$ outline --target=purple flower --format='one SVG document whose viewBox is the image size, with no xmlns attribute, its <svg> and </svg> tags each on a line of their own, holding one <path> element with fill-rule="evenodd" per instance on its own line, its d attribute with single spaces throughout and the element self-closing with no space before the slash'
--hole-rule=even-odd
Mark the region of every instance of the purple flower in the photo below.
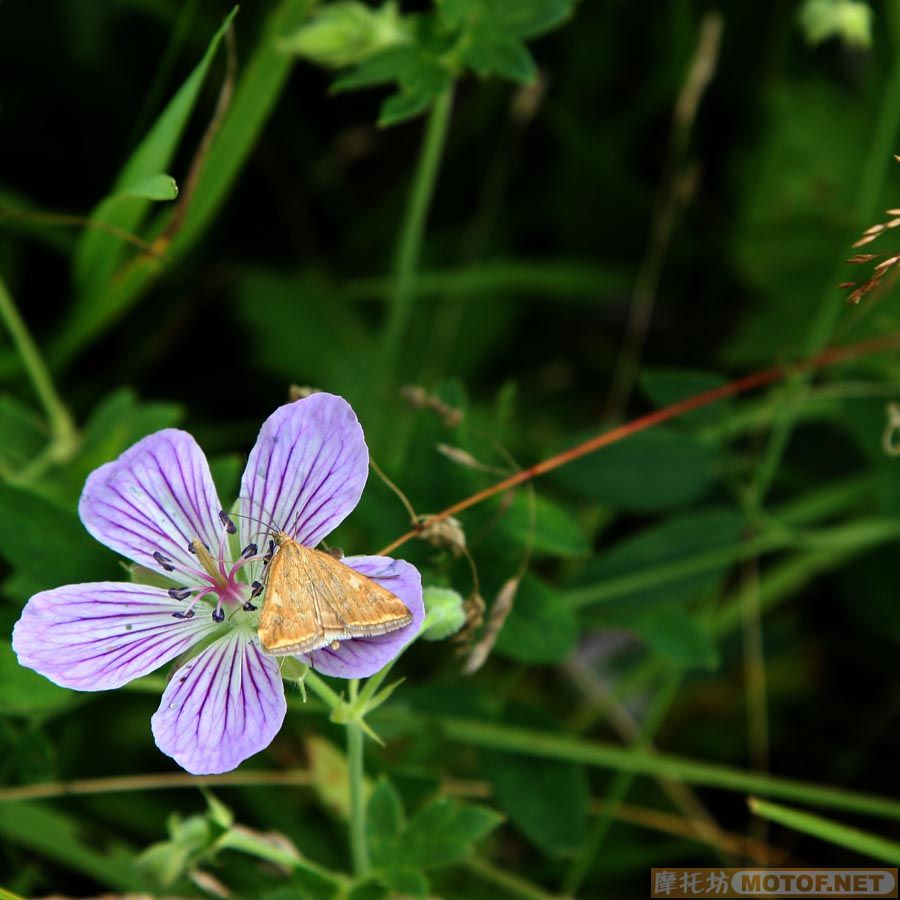
<svg viewBox="0 0 900 900">
<path fill-rule="evenodd" d="M 117 688 L 185 654 L 188 658 L 173 672 L 151 726 L 158 747 L 194 774 L 225 773 L 270 744 L 285 717 L 286 703 L 278 660 L 261 652 L 256 632 L 261 578 L 271 525 L 312 548 L 337 527 L 358 503 L 368 475 L 368 452 L 359 422 L 347 401 L 323 392 L 278 408 L 264 423 L 243 475 L 239 504 L 241 517 L 239 552 L 233 552 L 235 526 L 219 502 L 205 456 L 191 435 L 171 428 L 148 436 L 89 476 L 78 507 L 82 523 L 97 540 L 172 583 L 171 587 L 109 582 L 69 585 L 32 596 L 13 632 L 13 646 L 20 662 L 64 687 L 90 691 Z M 324 674 L 347 678 L 367 677 L 382 668 L 417 634 L 424 617 L 420 574 L 410 563 L 383 557 L 345 557 L 344 563 L 383 585 L 404 601 L 414 617 L 408 626 L 378 637 L 349 639 L 298 658 Z"/>
</svg>

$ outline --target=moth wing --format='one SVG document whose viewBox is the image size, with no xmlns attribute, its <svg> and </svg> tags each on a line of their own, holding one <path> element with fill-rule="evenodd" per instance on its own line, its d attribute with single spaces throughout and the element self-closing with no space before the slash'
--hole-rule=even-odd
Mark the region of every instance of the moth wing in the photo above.
<svg viewBox="0 0 900 900">
<path fill-rule="evenodd" d="M 413 617 L 402 600 L 382 586 L 325 553 L 305 547 L 293 541 L 286 541 L 274 556 L 268 573 L 266 593 L 260 617 L 259 634 L 264 651 L 274 655 L 306 653 L 326 646 L 334 641 L 355 637 L 368 637 L 392 632 L 410 623 Z"/>
<path fill-rule="evenodd" d="M 259 619 L 258 634 L 262 649 L 272 655 L 285 655 L 308 652 L 323 646 L 327 643 L 321 623 L 316 613 L 315 604 L 299 596 L 307 579 L 301 580 L 297 586 L 295 568 L 290 558 L 290 545 L 286 544 L 276 552 L 269 565 L 266 575 L 266 587 Z"/>
</svg>

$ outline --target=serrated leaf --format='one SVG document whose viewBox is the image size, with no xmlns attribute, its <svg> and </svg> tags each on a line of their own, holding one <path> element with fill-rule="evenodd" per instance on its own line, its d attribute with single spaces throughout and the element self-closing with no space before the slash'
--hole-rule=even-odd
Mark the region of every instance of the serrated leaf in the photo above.
<svg viewBox="0 0 900 900">
<path fill-rule="evenodd" d="M 427 877 L 419 870 L 401 864 L 389 868 L 380 873 L 384 884 L 393 892 L 403 897 L 418 898 L 422 900 L 428 896 L 430 887 Z"/>
<path fill-rule="evenodd" d="M 569 852 L 578 847 L 584 839 L 587 824 L 589 785 L 583 769 L 575 765 L 502 753 L 486 753 L 485 758 L 486 774 L 493 788 L 497 802 L 515 826 L 543 851 L 552 854 Z"/>
<path fill-rule="evenodd" d="M 496 642 L 495 651 L 498 655 L 524 662 L 540 664 L 560 663 L 570 655 L 578 638 L 578 624 L 575 615 L 570 608 L 560 603 L 552 588 L 532 576 L 528 576 L 522 582 L 517 593 L 513 607 Z"/>
<path fill-rule="evenodd" d="M 465 64 L 482 77 L 494 75 L 528 84 L 533 82 L 537 74 L 537 69 L 530 52 L 521 39 L 510 33 L 493 27 L 484 27 L 473 31 L 470 41 L 461 55 Z"/>
<path fill-rule="evenodd" d="M 402 837 L 402 846 L 398 848 L 397 858 L 414 868 L 428 869 L 446 866 L 458 861 L 468 855 L 472 845 L 485 837 L 503 822 L 503 816 L 485 807 L 472 804 L 462 804 L 446 798 L 441 798 L 431 802 L 411 817 Z"/>
<path fill-rule="evenodd" d="M 397 860 L 392 860 L 391 855 L 396 848 L 397 839 L 405 828 L 405 819 L 402 800 L 399 794 L 389 780 L 383 777 L 378 780 L 372 791 L 368 803 L 366 829 L 373 864 L 377 867 L 386 867 Z"/>
</svg>

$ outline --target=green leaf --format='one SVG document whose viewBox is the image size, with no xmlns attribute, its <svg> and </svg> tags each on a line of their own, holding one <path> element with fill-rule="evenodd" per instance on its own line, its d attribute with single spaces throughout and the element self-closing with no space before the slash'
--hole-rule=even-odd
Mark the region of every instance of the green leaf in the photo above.
<svg viewBox="0 0 900 900">
<path fill-rule="evenodd" d="M 537 73 L 537 68 L 528 49 L 521 39 L 500 28 L 484 28 L 473 31 L 470 41 L 466 46 L 462 54 L 463 62 L 482 77 L 495 75 L 528 84 L 533 82 Z"/>
<path fill-rule="evenodd" d="M 166 252 L 169 262 L 177 262 L 197 242 L 214 219 L 251 151 L 261 128 L 270 113 L 290 71 L 293 60 L 278 47 L 279 39 L 302 23 L 311 0 L 283 0 L 266 18 L 266 26 L 254 52 L 242 67 L 228 111 L 217 132 L 201 169 L 183 221 Z M 157 259 L 142 255 L 134 259 L 106 289 L 102 297 L 87 298 L 81 303 L 53 349 L 55 358 L 64 361 L 80 349 L 87 340 L 107 328 L 140 298 L 164 270 Z"/>
<path fill-rule="evenodd" d="M 159 174 L 146 179 L 139 183 L 124 190 L 119 196 L 150 200 L 159 202 L 166 201 L 172 201 L 178 197 L 178 185 L 172 176 L 164 174 Z"/>
<path fill-rule="evenodd" d="M 558 597 L 551 588 L 533 576 L 528 576 L 522 582 L 517 593 L 512 610 L 497 640 L 495 650 L 498 655 L 523 662 L 541 664 L 553 664 L 565 660 L 573 649 L 578 637 L 578 625 L 575 615 L 570 608 L 561 604 Z"/>
<path fill-rule="evenodd" d="M 491 752 L 484 755 L 486 775 L 492 786 L 498 804 L 518 829 L 546 853 L 553 854 L 565 853 L 576 849 L 584 839 L 586 830 L 589 798 L 589 785 L 583 769 L 572 764 L 534 760 L 524 756 Z"/>
<path fill-rule="evenodd" d="M 712 591 L 737 556 L 721 558 L 723 549 L 739 546 L 744 520 L 738 512 L 727 508 L 710 508 L 675 517 L 661 524 L 652 526 L 620 542 L 587 564 L 577 578 L 576 585 L 563 591 L 565 605 L 577 607 L 597 605 L 597 615 L 603 616 L 614 606 L 631 610 L 665 602 L 682 603 L 702 598 Z"/>
<path fill-rule="evenodd" d="M 640 379 L 641 387 L 656 406 L 661 408 L 721 386 L 726 383 L 726 379 L 714 373 L 682 368 L 655 368 L 643 370 Z M 720 421 L 728 416 L 734 404 L 726 399 L 711 405 L 697 409 L 678 418 L 674 423 L 675 427 L 687 425 L 707 425 Z"/>
<path fill-rule="evenodd" d="M 373 791 L 369 802 L 367 829 L 373 866 L 380 872 L 386 873 L 400 866 L 405 873 L 414 872 L 449 865 L 462 859 L 469 853 L 472 844 L 482 839 L 499 825 L 503 817 L 491 810 L 474 804 L 464 804 L 445 798 L 433 799 L 404 823 L 403 803 L 396 790 L 387 779 L 381 778 Z"/>
<path fill-rule="evenodd" d="M 116 576 L 116 567 L 113 555 L 90 536 L 73 513 L 25 489 L 0 485 L 0 554 L 20 574 L 26 574 L 35 591 L 66 584 L 93 581 Z"/>
<path fill-rule="evenodd" d="M 450 88 L 452 81 L 450 73 L 444 64 L 425 47 L 418 44 L 396 47 L 378 54 L 335 80 L 331 90 L 341 92 L 388 84 L 396 84 L 399 92 L 387 98 L 382 106 L 378 125 L 387 126 L 405 120 L 427 109 L 438 96 Z"/>
<path fill-rule="evenodd" d="M 504 535 L 511 541 L 523 546 L 531 544 L 535 552 L 564 557 L 586 556 L 590 551 L 590 543 L 580 524 L 567 510 L 539 494 L 534 494 L 534 529 L 531 524 L 531 499 L 527 490 L 516 492 L 511 506 L 505 514 L 501 526 Z"/>
<path fill-rule="evenodd" d="M 565 466 L 557 474 L 558 480 L 580 495 L 603 501 L 619 509 L 641 512 L 670 509 L 688 504 L 702 497 L 712 486 L 716 468 L 716 451 L 693 436 L 678 431 L 657 427 L 637 434 Z"/>
<path fill-rule="evenodd" d="M 91 219 L 133 233 L 141 224 L 152 200 L 173 199 L 174 179 L 158 174 L 170 165 L 220 42 L 237 12 L 236 7 L 213 37 L 202 59 L 168 105 L 120 172 L 110 196 L 92 213 Z M 104 286 L 124 259 L 128 250 L 119 238 L 99 229 L 86 229 L 76 249 L 75 264 L 75 279 L 80 291 L 69 327 L 82 328 L 103 317 Z M 122 198 L 131 198 L 131 202 L 123 203 Z"/>
<path fill-rule="evenodd" d="M 686 669 L 715 669 L 719 662 L 718 649 L 708 630 L 695 615 L 684 609 L 662 606 L 636 617 L 630 626 L 656 653 Z"/>
<path fill-rule="evenodd" d="M 402 859 L 406 865 L 426 870 L 450 865 L 466 857 L 469 853 L 473 844 L 481 840 L 501 824 L 503 816 L 483 806 L 461 803 L 445 798 L 439 798 L 427 805 L 410 818 L 397 849 L 396 859 Z"/>
<path fill-rule="evenodd" d="M 78 702 L 78 695 L 74 692 L 60 687 L 33 671 L 20 665 L 9 640 L 3 639 L 0 643 L 0 715 L 31 717 L 41 719 Z"/>
<path fill-rule="evenodd" d="M 384 884 L 393 892 L 403 897 L 426 898 L 429 893 L 429 882 L 426 876 L 419 870 L 401 864 L 384 870 L 381 875 Z"/>
<path fill-rule="evenodd" d="M 369 798 L 366 824 L 368 841 L 373 862 L 377 867 L 388 867 L 393 861 L 391 855 L 396 848 L 398 839 L 405 828 L 405 820 L 402 799 L 388 778 L 380 777 Z"/>
</svg>

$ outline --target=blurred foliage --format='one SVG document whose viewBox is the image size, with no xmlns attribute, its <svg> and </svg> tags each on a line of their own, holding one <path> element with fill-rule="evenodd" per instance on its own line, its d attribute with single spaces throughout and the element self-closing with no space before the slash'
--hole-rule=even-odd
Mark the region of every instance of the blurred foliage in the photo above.
<svg viewBox="0 0 900 900">
<path fill-rule="evenodd" d="M 630 897 L 644 890 L 649 866 L 757 863 L 728 837 L 761 834 L 785 863 L 868 865 L 900 841 L 898 808 L 829 789 L 897 796 L 896 564 L 900 527 L 900 459 L 885 450 L 889 403 L 900 401 L 898 354 L 874 355 L 721 402 L 637 434 L 459 514 L 460 533 L 410 541 L 397 551 L 423 571 L 429 627 L 383 682 L 363 686 L 358 703 L 331 713 L 293 672 L 286 725 L 271 747 L 205 795 L 186 776 L 165 792 L 153 777 L 174 771 L 149 736 L 163 672 L 117 693 L 75 694 L 17 665 L 7 637 L 31 593 L 63 583 L 126 577 L 123 565 L 85 533 L 76 512 L 86 475 L 153 430 L 186 426 L 207 450 L 222 498 L 233 497 L 259 422 L 299 384 L 345 395 L 360 415 L 373 458 L 423 517 L 618 423 L 610 388 L 636 360 L 621 406 L 628 419 L 725 384 L 748 371 L 900 329 L 900 310 L 890 278 L 858 307 L 845 307 L 837 284 L 858 276 L 845 262 L 854 239 L 900 200 L 900 5 L 894 2 L 723 3 L 719 47 L 712 4 L 682 0 L 656 6 L 563 0 L 277 1 L 234 8 L 215 0 L 56 0 L 43 4 L 9 0 L 0 5 L 3 139 L 0 154 L 0 555 L 3 561 L 0 658 L 0 868 L 4 887 L 22 896 L 140 891 L 190 897 Z M 361 505 L 333 540 L 349 553 L 378 552 L 414 524 L 393 490 L 373 473 Z M 344 724 L 367 710 L 366 793 L 370 874 L 351 875 Z M 472 643 L 488 636 L 492 649 L 476 674 L 461 674 Z M 774 822 L 765 833 L 744 802 L 749 792 L 789 803 L 754 807 Z M 50 379 L 50 397 L 16 325 L 18 314 Z M 803 791 L 778 779 L 801 778 L 821 786 Z M 699 816 L 722 831 L 692 832 Z M 829 804 L 821 818 L 795 809 Z M 496 599 L 513 599 L 502 623 Z"/>
</svg>

